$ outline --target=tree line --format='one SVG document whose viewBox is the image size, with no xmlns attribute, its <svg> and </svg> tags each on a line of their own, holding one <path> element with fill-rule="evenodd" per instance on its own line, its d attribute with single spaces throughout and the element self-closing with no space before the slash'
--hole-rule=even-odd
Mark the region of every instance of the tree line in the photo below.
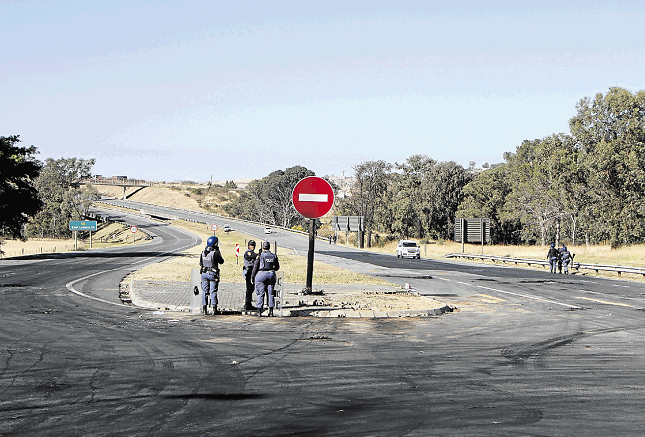
<svg viewBox="0 0 645 437">
<path fill-rule="evenodd" d="M 364 162 L 353 166 L 354 178 L 347 195 L 337 200 L 334 211 L 335 215 L 359 215 L 365 217 L 367 246 L 371 245 L 374 234 L 423 239 L 450 239 L 454 234 L 455 220 L 461 217 L 485 217 L 491 219 L 491 237 L 494 244 L 543 244 L 565 240 L 572 244 L 610 242 L 613 247 L 642 242 L 645 236 L 645 91 L 633 92 L 613 86 L 607 93 L 581 99 L 576 106 L 576 113 L 569 121 L 569 133 L 556 133 L 540 139 L 522 141 L 515 151 L 504 153 L 504 161 L 480 172 L 464 168 L 455 162 L 439 162 L 425 155 L 413 155 L 402 163 L 389 163 L 381 160 Z M 38 162 L 36 147 L 18 147 L 19 136 L 0 137 L 0 229 L 5 236 L 69 236 L 68 220 L 82 219 L 92 201 L 99 196 L 93 188 L 76 186 L 75 181 L 90 175 L 94 161 L 73 158 Z M 315 174 L 301 165 L 278 170 L 261 179 L 252 181 L 237 199 L 223 206 L 227 213 L 236 217 L 291 228 L 306 228 L 306 222 L 293 208 L 291 197 L 294 186 L 302 178 Z"/>
<path fill-rule="evenodd" d="M 614 246 L 642 242 L 645 236 L 645 91 L 633 92 L 613 86 L 607 93 L 581 99 L 576 106 L 576 113 L 569 121 L 570 132 L 553 134 L 541 139 L 525 140 L 515 150 L 504 154 L 504 162 L 478 172 L 471 167 L 466 169 L 455 162 L 439 162 L 425 155 L 413 155 L 402 163 L 389 163 L 381 160 L 364 162 L 353 166 L 354 178 L 347 196 L 337 200 L 334 211 L 335 215 L 357 215 L 365 217 L 367 246 L 371 245 L 374 233 L 422 239 L 449 239 L 453 237 L 455 220 L 461 217 L 491 218 L 491 236 L 493 244 L 542 244 L 565 241 L 571 244 L 609 242 Z M 314 173 L 303 167 L 294 167 L 253 182 L 236 202 L 225 207 L 231 215 L 288 227 L 304 224 L 291 205 L 291 192 L 298 180 Z"/>
<path fill-rule="evenodd" d="M 90 185 L 80 186 L 77 181 L 90 176 L 95 159 L 62 158 L 57 160 L 47 158 L 44 163 L 35 159 L 38 152 L 35 146 L 23 147 L 19 145 L 20 137 L 16 136 L 0 137 L 0 231 L 3 237 L 25 239 L 31 237 L 68 238 L 72 233 L 69 229 L 69 222 L 73 220 L 83 220 L 92 202 L 100 198 L 96 189 Z"/>
</svg>

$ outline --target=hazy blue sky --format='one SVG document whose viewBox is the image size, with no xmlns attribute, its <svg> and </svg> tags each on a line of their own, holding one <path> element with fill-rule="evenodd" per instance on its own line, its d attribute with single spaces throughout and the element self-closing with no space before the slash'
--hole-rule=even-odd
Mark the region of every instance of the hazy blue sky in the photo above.
<svg viewBox="0 0 645 437">
<path fill-rule="evenodd" d="M 639 1 L 346 1 L 88 1 L 0 1 L 0 136 L 19 134 L 25 145 L 37 145 L 40 159 L 67 157 L 97 158 L 95 173 L 162 180 L 217 180 L 262 177 L 274 170 L 301 164 L 320 175 L 350 173 L 352 165 L 368 160 L 402 161 L 414 154 L 425 154 L 437 160 L 453 160 L 463 165 L 501 162 L 504 151 L 514 151 L 521 141 L 566 131 L 577 101 L 617 85 L 633 91 L 645 89 L 645 2 Z"/>
</svg>

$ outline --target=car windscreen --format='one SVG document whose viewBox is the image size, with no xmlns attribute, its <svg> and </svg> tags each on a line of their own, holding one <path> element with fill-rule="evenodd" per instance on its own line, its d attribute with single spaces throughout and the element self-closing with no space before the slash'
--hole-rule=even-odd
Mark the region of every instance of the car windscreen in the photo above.
<svg viewBox="0 0 645 437">
<path fill-rule="evenodd" d="M 416 243 L 412 242 L 405 242 L 401 245 L 404 247 L 417 247 Z"/>
</svg>

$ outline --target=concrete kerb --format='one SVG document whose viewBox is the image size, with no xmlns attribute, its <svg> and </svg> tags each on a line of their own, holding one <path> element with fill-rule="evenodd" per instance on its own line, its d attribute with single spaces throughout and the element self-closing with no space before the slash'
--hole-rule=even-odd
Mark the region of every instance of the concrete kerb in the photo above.
<svg viewBox="0 0 645 437">
<path fill-rule="evenodd" d="M 189 312 L 196 314 L 201 314 L 201 295 L 194 295 L 194 284 L 166 281 L 125 281 L 122 285 L 122 290 L 128 292 L 123 294 L 129 301 L 123 300 L 124 303 L 128 303 L 142 308 L 166 311 Z M 445 305 L 434 308 L 380 311 L 364 309 L 341 308 L 311 305 L 299 306 L 290 305 L 283 308 L 282 317 L 356 318 L 393 318 L 416 317 L 430 317 L 452 312 L 455 308 Z M 244 298 L 243 293 L 244 283 L 220 283 L 220 292 L 218 296 L 220 303 L 219 309 L 225 314 L 247 314 L 243 309 Z M 290 299 L 297 298 L 291 289 Z"/>
</svg>

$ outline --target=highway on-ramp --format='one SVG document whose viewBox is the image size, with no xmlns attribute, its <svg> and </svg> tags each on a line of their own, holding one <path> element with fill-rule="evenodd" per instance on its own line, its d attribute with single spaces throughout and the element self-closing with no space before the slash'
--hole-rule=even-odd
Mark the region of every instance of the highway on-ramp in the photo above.
<svg viewBox="0 0 645 437">
<path fill-rule="evenodd" d="M 459 307 L 455 313 L 429 318 L 373 319 L 261 318 L 253 316 L 202 316 L 185 313 L 158 313 L 118 304 L 118 281 L 129 271 L 198 243 L 195 237 L 158 222 L 124 214 L 123 220 L 156 233 L 152 242 L 118 249 L 0 261 L 0 340 L 0 435 L 130 436 L 199 435 L 247 436 L 291 435 L 412 436 L 444 435 L 477 436 L 642 435 L 643 425 L 645 343 L 643 317 L 643 287 L 640 283 L 579 276 L 554 276 L 538 271 L 438 260 L 398 260 L 394 257 L 318 243 L 317 258 L 415 286 L 418 290 Z M 269 238 L 300 252 L 306 245 L 306 238 L 279 230 Z M 262 238 L 261 226 L 229 222 L 231 227 Z"/>
</svg>

